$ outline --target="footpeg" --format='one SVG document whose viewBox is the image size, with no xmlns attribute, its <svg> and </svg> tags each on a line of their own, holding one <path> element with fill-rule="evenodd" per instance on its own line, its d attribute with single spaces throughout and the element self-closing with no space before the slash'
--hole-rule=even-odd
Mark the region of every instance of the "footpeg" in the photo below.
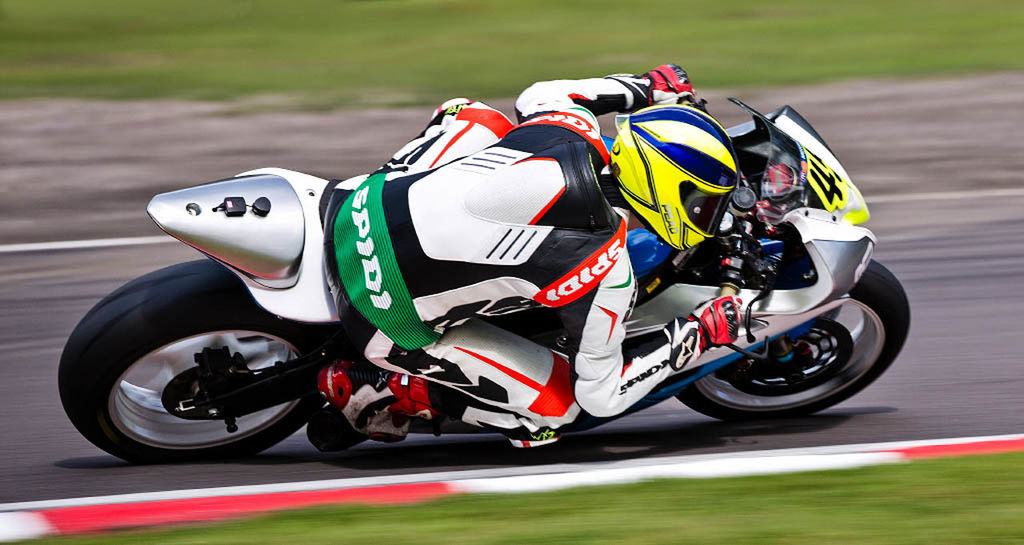
<svg viewBox="0 0 1024 545">
<path fill-rule="evenodd" d="M 311 416 L 306 428 L 307 437 L 311 444 L 321 452 L 333 452 L 347 449 L 366 440 L 366 436 L 356 431 L 336 408 L 328 407 L 318 411 Z"/>
</svg>

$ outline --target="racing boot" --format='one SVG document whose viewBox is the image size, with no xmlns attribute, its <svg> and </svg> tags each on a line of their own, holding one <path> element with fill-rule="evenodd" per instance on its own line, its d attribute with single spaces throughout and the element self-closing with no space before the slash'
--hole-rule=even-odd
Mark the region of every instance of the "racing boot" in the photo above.
<svg viewBox="0 0 1024 545">
<path fill-rule="evenodd" d="M 550 428 L 544 427 L 532 432 L 525 427 L 517 430 L 501 430 L 513 447 L 520 448 L 533 448 L 556 443 L 560 438 L 560 434 Z"/>
<path fill-rule="evenodd" d="M 408 432 L 410 417 L 433 419 L 438 415 L 429 402 L 427 380 L 381 369 L 368 363 L 356 363 L 348 361 L 338 361 L 323 367 L 318 378 L 318 387 L 330 404 L 340 412 L 352 429 L 370 439 L 385 442 L 395 442 L 403 440 Z"/>
<path fill-rule="evenodd" d="M 395 402 L 388 406 L 388 411 L 393 414 L 432 420 L 441 415 L 435 410 L 430 398 L 430 384 L 426 379 L 399 373 L 390 373 L 391 375 L 388 380 L 388 388 L 395 397 Z"/>
</svg>

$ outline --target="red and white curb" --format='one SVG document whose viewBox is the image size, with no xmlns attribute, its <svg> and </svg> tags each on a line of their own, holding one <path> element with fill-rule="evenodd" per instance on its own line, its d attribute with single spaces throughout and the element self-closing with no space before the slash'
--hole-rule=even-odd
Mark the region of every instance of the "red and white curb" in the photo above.
<svg viewBox="0 0 1024 545">
<path fill-rule="evenodd" d="M 615 462 L 583 463 L 389 476 L 154 492 L 30 502 L 0 504 L 0 542 L 54 535 L 63 535 L 113 529 L 221 519 L 277 510 L 340 503 L 387 504 L 419 502 L 459 493 L 509 493 L 543 491 L 582 486 L 634 482 L 659 478 L 711 478 L 850 468 L 924 458 L 1018 451 L 1024 451 L 1024 435 L 994 436 L 740 452 L 626 460 Z"/>
</svg>

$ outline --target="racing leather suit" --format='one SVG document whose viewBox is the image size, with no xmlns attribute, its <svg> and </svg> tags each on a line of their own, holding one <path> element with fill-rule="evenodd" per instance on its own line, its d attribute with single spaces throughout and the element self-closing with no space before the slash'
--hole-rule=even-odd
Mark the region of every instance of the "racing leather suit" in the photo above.
<svg viewBox="0 0 1024 545">
<path fill-rule="evenodd" d="M 440 106 L 426 129 L 374 174 L 342 182 L 329 201 L 325 222 L 329 274 L 345 331 L 369 361 L 382 368 L 428 379 L 432 406 L 452 418 L 505 432 L 519 447 L 554 437 L 553 430 L 586 415 L 605 417 L 620 414 L 699 355 L 702 347 L 696 322 L 678 322 L 665 331 L 669 341 L 635 354 L 623 354 L 624 325 L 636 296 L 636 284 L 626 247 L 625 211 L 613 209 L 600 189 L 597 174 L 609 162 L 595 116 L 614 111 L 628 112 L 653 103 L 649 80 L 634 76 L 611 76 L 604 78 L 539 82 L 526 89 L 515 102 L 518 125 L 482 103 L 457 98 Z M 543 307 L 554 310 L 566 330 L 557 352 L 482 319 Z"/>
</svg>

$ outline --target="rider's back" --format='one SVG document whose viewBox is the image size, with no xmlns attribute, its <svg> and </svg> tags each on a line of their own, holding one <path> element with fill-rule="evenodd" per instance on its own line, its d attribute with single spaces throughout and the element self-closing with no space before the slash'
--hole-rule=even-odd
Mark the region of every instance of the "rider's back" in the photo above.
<svg viewBox="0 0 1024 545">
<path fill-rule="evenodd" d="M 622 220 L 610 209 L 598 186 L 593 164 L 601 159 L 582 136 L 566 128 L 539 124 L 518 127 L 493 146 L 429 171 L 392 179 L 383 185 L 382 203 L 398 265 L 420 318 L 431 327 L 447 328 L 475 315 L 503 314 L 544 303 L 544 289 L 565 276 L 610 241 L 619 229 Z"/>
</svg>

